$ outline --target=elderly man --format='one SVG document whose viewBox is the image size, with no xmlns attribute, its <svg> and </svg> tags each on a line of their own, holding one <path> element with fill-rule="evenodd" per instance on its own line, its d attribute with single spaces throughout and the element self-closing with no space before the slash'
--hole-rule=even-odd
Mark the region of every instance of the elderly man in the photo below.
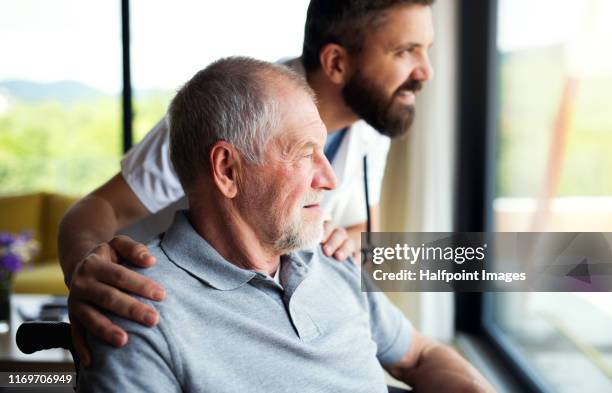
<svg viewBox="0 0 612 393">
<path fill-rule="evenodd" d="M 313 100 L 313 93 L 300 76 L 283 67 L 247 58 L 231 58 L 218 61 L 197 74 L 175 95 L 168 113 L 171 159 L 188 198 L 190 210 L 178 212 L 169 230 L 148 247 L 158 264 L 140 272 L 162 283 L 168 291 L 164 303 L 149 303 L 158 310 L 162 320 L 153 329 L 115 317 L 115 322 L 129 332 L 129 343 L 121 350 L 90 337 L 90 344 L 95 355 L 91 368 L 82 368 L 80 390 L 90 392 L 140 391 L 281 392 L 384 392 L 386 387 L 381 366 L 422 392 L 482 392 L 491 390 L 486 381 L 453 350 L 422 338 L 382 293 L 362 293 L 357 267 L 349 260 L 339 263 L 326 256 L 317 245 L 322 235 L 323 213 L 320 204 L 325 191 L 335 188 L 336 178 L 323 152 L 327 133 Z"/>
</svg>

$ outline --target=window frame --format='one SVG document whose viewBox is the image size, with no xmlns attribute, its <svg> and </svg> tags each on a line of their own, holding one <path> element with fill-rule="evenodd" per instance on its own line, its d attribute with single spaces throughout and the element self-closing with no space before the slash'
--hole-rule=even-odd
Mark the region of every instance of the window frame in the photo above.
<svg viewBox="0 0 612 393">
<path fill-rule="evenodd" d="M 498 72 L 497 34 L 498 0 L 472 0 L 459 2 L 458 6 L 459 76 L 458 103 L 458 131 L 456 151 L 456 190 L 454 228 L 456 232 L 487 232 L 493 230 L 493 202 L 495 194 L 495 176 L 496 138 L 499 105 L 498 100 L 499 77 Z M 497 354 L 502 365 L 525 393 L 543 393 L 551 390 L 538 375 L 532 371 L 520 352 L 489 316 L 493 293 L 455 293 L 455 329 L 457 333 L 480 338 L 487 347 Z"/>
<path fill-rule="evenodd" d="M 123 153 L 125 153 L 133 146 L 133 110 L 131 76 L 130 34 L 130 4 L 129 0 L 121 0 L 121 27 L 122 49 L 122 143 Z"/>
</svg>

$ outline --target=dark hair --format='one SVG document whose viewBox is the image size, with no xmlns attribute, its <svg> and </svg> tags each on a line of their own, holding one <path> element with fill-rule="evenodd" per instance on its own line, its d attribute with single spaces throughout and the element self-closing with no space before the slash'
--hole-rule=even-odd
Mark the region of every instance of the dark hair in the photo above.
<svg viewBox="0 0 612 393">
<path fill-rule="evenodd" d="M 344 47 L 351 52 L 356 53 L 361 50 L 366 33 L 376 29 L 384 19 L 385 11 L 392 7 L 403 5 L 416 5 L 431 6 L 436 0 L 311 0 L 308 8 L 306 21 L 302 57 L 302 61 L 306 72 L 316 71 L 320 66 L 319 55 L 322 48 L 329 43 L 335 43 Z"/>
</svg>

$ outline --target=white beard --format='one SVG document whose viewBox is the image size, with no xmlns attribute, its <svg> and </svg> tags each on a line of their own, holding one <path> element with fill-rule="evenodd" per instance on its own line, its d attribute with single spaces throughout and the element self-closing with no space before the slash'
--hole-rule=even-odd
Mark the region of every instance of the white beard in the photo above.
<svg viewBox="0 0 612 393">
<path fill-rule="evenodd" d="M 275 242 L 274 246 L 275 250 L 284 253 L 305 249 L 313 248 L 322 240 L 323 234 L 323 218 L 321 217 L 313 222 L 307 222 L 299 217 L 301 211 L 298 211 L 291 219 L 286 228 L 282 233 L 279 239 Z"/>
</svg>

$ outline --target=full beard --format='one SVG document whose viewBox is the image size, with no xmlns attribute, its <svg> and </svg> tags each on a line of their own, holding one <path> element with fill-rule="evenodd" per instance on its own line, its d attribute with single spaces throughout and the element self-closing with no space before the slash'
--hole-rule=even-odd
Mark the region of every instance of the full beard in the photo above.
<svg viewBox="0 0 612 393">
<path fill-rule="evenodd" d="M 392 97 L 386 97 L 383 89 L 375 83 L 375 81 L 364 77 L 360 72 L 356 72 L 344 87 L 342 91 L 343 97 L 348 106 L 360 117 L 381 134 L 394 138 L 405 135 L 413 124 L 415 116 L 415 108 L 413 105 L 405 106 L 394 105 L 394 98 L 400 91 L 405 90 L 416 92 L 420 90 L 423 85 L 417 81 L 409 81 L 396 90 Z"/>
</svg>

